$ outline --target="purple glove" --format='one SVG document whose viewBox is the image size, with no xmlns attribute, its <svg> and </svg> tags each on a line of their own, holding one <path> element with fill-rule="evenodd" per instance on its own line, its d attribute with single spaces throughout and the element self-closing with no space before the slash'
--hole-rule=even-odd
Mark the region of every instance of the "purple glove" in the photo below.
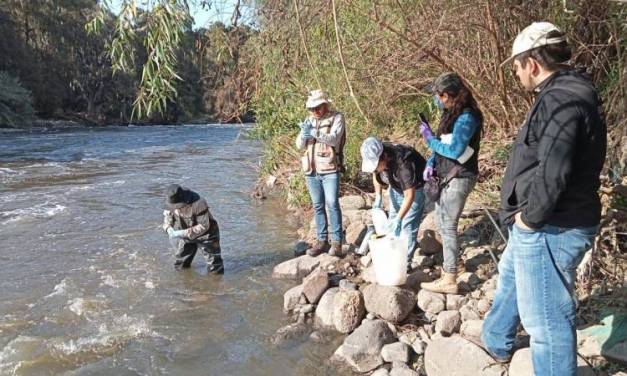
<svg viewBox="0 0 627 376">
<path fill-rule="evenodd" d="M 426 122 L 421 122 L 419 127 L 422 137 L 427 141 L 428 141 L 435 136 L 434 135 L 429 125 L 430 124 L 424 123 Z"/>
<path fill-rule="evenodd" d="M 423 172 L 423 179 L 424 181 L 428 181 L 432 179 L 434 175 L 434 167 L 432 166 L 426 166 Z"/>
</svg>

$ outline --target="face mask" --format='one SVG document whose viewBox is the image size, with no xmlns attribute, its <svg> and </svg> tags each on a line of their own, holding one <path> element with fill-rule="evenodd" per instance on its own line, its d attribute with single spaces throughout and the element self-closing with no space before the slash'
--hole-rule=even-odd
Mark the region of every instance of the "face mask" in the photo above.
<svg viewBox="0 0 627 376">
<path fill-rule="evenodd" d="M 439 110 L 442 111 L 444 110 L 444 105 L 440 99 L 439 96 L 435 95 L 434 94 L 433 99 L 434 103 Z"/>
</svg>

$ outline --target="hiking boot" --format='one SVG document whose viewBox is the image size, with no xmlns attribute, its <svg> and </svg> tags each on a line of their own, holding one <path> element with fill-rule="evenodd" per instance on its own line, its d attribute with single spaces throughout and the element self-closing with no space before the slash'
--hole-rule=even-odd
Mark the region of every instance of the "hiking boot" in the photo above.
<svg viewBox="0 0 627 376">
<path fill-rule="evenodd" d="M 438 293 L 451 294 L 458 294 L 458 287 L 457 283 L 456 278 L 457 273 L 451 273 L 443 272 L 440 278 L 432 282 L 424 282 L 420 285 L 423 289 L 434 292 Z"/>
<path fill-rule="evenodd" d="M 328 255 L 334 256 L 341 257 L 342 253 L 342 247 L 340 242 L 336 241 L 333 241 L 332 240 L 330 249 L 328 253 L 330 254 Z"/>
<path fill-rule="evenodd" d="M 317 240 L 313 247 L 307 250 L 306 254 L 312 257 L 316 257 L 321 254 L 327 251 L 327 250 L 329 246 L 328 242 L 325 240 Z"/>
</svg>

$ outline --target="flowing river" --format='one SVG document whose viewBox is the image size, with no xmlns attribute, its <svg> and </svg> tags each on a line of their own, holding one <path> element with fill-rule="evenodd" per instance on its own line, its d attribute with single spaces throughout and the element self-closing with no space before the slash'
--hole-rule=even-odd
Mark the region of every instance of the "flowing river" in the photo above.
<svg viewBox="0 0 627 376">
<path fill-rule="evenodd" d="M 243 136 L 244 128 L 215 126 L 155 126 L 141 127 L 73 128 L 28 131 L 0 130 L 0 375 L 318 375 L 335 374 L 326 361 L 338 343 L 319 344 L 305 338 L 285 346 L 273 346 L 269 340 L 274 331 L 288 322 L 281 310 L 283 293 L 295 283 L 273 280 L 270 276 L 274 265 L 291 257 L 296 227 L 287 220 L 287 212 L 280 202 L 268 201 L 261 205 L 250 199 L 249 192 L 256 179 L 262 145 Z M 220 226 L 222 249 L 226 272 L 224 276 L 206 275 L 204 258 L 198 253 L 190 270 L 175 271 L 170 243 L 161 228 L 164 188 L 172 182 L 188 186 L 206 198 Z"/>
</svg>

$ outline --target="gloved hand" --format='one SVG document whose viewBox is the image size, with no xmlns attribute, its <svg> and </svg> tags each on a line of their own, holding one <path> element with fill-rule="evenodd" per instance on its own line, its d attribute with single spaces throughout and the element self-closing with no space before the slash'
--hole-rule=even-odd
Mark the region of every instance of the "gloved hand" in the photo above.
<svg viewBox="0 0 627 376">
<path fill-rule="evenodd" d="M 390 221 L 388 225 L 388 233 L 398 237 L 400 236 L 401 230 L 402 219 L 397 216 L 390 220 Z"/>
<path fill-rule="evenodd" d="M 172 238 L 179 238 L 183 237 L 185 230 L 175 230 L 171 227 L 169 227 L 167 231 L 169 237 Z"/>
<path fill-rule="evenodd" d="M 432 179 L 434 175 L 434 167 L 432 166 L 427 165 L 424 170 L 423 173 L 423 179 L 424 181 L 428 181 Z"/>
<path fill-rule="evenodd" d="M 312 128 L 310 131 L 310 133 L 311 137 L 316 138 L 318 137 L 320 133 L 318 129 Z"/>
<path fill-rule="evenodd" d="M 375 197 L 374 202 L 373 200 L 372 208 L 381 208 L 382 206 L 382 195 L 380 194 L 376 194 Z"/>
<path fill-rule="evenodd" d="M 422 122 L 421 121 L 419 128 L 421 134 L 423 138 L 427 141 L 428 141 L 432 138 L 435 137 L 428 123 Z"/>
<path fill-rule="evenodd" d="M 312 127 L 311 121 L 308 119 L 305 120 L 299 124 L 300 129 L 303 131 L 308 130 L 310 130 Z"/>
<path fill-rule="evenodd" d="M 302 130 L 301 133 L 301 138 L 306 141 L 312 138 L 311 133 L 311 128 L 307 128 L 309 129 Z"/>
</svg>

